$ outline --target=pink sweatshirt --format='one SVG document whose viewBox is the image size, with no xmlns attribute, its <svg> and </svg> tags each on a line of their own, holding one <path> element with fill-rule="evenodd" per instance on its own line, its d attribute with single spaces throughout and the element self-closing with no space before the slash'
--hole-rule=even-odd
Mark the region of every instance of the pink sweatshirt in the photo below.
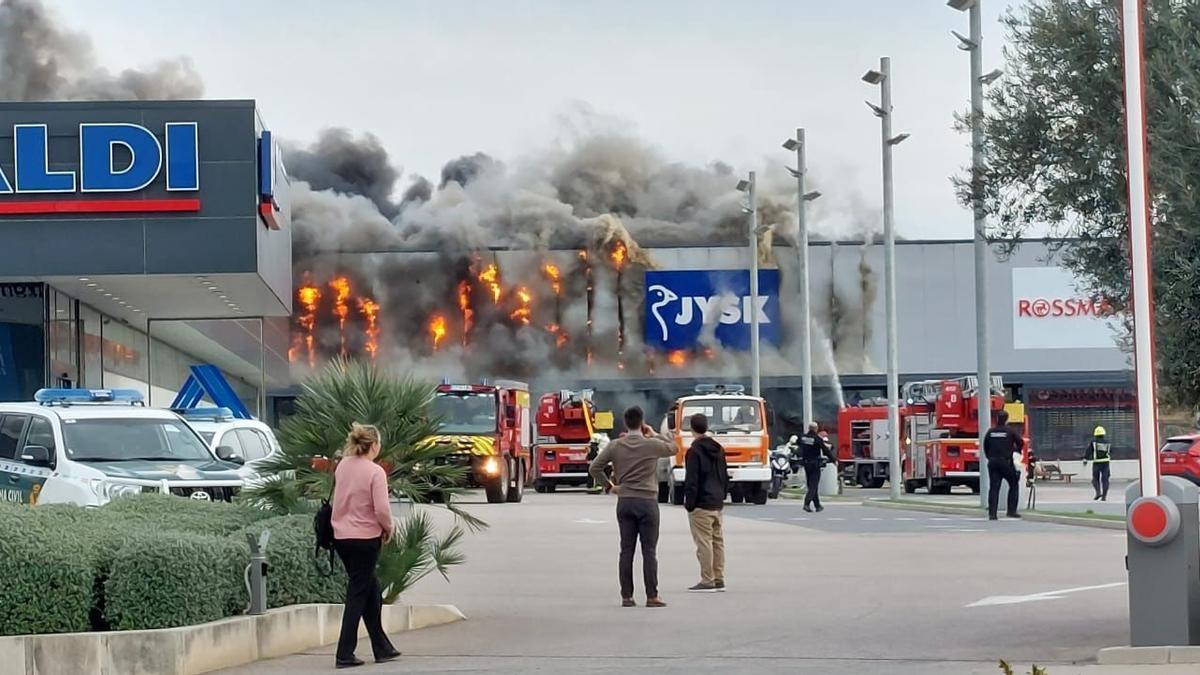
<svg viewBox="0 0 1200 675">
<path fill-rule="evenodd" d="M 332 504 L 332 522 L 335 539 L 374 539 L 382 536 L 385 531 L 390 531 L 393 526 L 388 494 L 387 474 L 381 466 L 363 456 L 344 457 L 339 463 L 335 472 L 335 486 Z"/>
</svg>

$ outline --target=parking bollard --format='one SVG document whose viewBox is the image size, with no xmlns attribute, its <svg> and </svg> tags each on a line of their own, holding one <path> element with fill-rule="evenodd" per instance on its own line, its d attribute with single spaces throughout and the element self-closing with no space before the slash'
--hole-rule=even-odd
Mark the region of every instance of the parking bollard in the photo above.
<svg viewBox="0 0 1200 675">
<path fill-rule="evenodd" d="M 247 613 L 251 615 L 264 614 L 267 608 L 267 595 L 266 578 L 268 570 L 268 564 L 265 552 L 270 536 L 269 530 L 264 530 L 257 539 L 252 533 L 246 533 L 251 553 L 248 571 L 249 606 Z"/>
</svg>

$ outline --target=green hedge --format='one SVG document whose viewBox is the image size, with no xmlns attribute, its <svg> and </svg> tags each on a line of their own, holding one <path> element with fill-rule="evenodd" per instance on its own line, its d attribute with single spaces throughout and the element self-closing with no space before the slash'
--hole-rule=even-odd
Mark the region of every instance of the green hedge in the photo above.
<svg viewBox="0 0 1200 675">
<path fill-rule="evenodd" d="M 0 505 L 0 629 L 0 635 L 155 628 L 199 623 L 241 613 L 248 602 L 243 575 L 250 554 L 245 534 L 270 529 L 268 590 L 270 607 L 309 602 L 340 602 L 346 580 L 338 562 L 331 576 L 318 575 L 313 564 L 313 541 L 311 516 L 274 516 L 247 506 L 200 502 L 158 494 L 119 499 L 99 510 L 60 505 Z"/>
</svg>

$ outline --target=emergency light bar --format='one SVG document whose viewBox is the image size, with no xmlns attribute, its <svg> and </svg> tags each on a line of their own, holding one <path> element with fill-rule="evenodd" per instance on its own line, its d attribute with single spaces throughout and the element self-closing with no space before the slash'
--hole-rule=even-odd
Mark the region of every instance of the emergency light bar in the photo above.
<svg viewBox="0 0 1200 675">
<path fill-rule="evenodd" d="M 60 405 L 97 403 L 128 403 L 132 405 L 144 405 L 144 397 L 139 391 L 131 389 L 78 389 L 44 388 L 38 390 L 34 396 L 34 401 L 43 405 L 62 404 Z"/>
<path fill-rule="evenodd" d="M 695 386 L 694 391 L 698 394 L 743 394 L 746 388 L 740 384 L 701 384 Z"/>
<path fill-rule="evenodd" d="M 188 420 L 197 421 L 212 421 L 216 422 L 227 421 L 232 421 L 235 415 L 231 409 L 223 407 L 206 407 L 204 408 L 180 409 L 173 409 L 173 411 Z"/>
</svg>

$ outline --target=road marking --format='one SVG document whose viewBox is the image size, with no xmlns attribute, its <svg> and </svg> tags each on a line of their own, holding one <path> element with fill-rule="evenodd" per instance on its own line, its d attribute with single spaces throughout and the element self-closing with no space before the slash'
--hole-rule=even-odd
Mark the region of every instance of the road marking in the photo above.
<svg viewBox="0 0 1200 675">
<path fill-rule="evenodd" d="M 893 520 L 898 521 L 914 521 L 917 519 L 910 517 L 898 517 L 893 519 Z"/>
<path fill-rule="evenodd" d="M 952 518 L 948 517 L 932 517 L 928 519 L 934 521 L 946 521 L 953 520 Z"/>
<path fill-rule="evenodd" d="M 829 517 L 824 520 L 833 521 L 841 521 L 845 520 L 844 518 L 840 517 Z"/>
<path fill-rule="evenodd" d="M 986 530 L 984 529 L 958 528 L 953 529 L 945 530 L 949 532 L 964 533 L 971 533 L 986 532 Z"/>
<path fill-rule="evenodd" d="M 765 521 L 774 521 L 777 519 L 773 517 L 761 517 L 760 520 Z"/>
<path fill-rule="evenodd" d="M 796 521 L 806 521 L 810 519 L 806 517 L 805 517 L 794 517 L 789 520 Z"/>
<path fill-rule="evenodd" d="M 928 529 L 952 529 L 957 526 L 951 525 L 926 525 L 925 527 Z"/>
<path fill-rule="evenodd" d="M 583 518 L 572 521 L 575 523 L 584 524 L 606 524 L 608 521 L 600 520 L 594 520 L 586 518 Z"/>
<path fill-rule="evenodd" d="M 1061 599 L 1064 595 L 1086 591 L 1106 589 L 1126 586 L 1127 582 L 1115 582 L 1113 583 L 1073 588 L 1016 596 L 989 596 L 964 606 L 967 608 L 991 606 L 1017 604 L 1047 600 Z"/>
<path fill-rule="evenodd" d="M 875 517 L 864 517 L 860 520 L 867 522 L 878 521 L 882 520 L 881 518 Z"/>
</svg>

